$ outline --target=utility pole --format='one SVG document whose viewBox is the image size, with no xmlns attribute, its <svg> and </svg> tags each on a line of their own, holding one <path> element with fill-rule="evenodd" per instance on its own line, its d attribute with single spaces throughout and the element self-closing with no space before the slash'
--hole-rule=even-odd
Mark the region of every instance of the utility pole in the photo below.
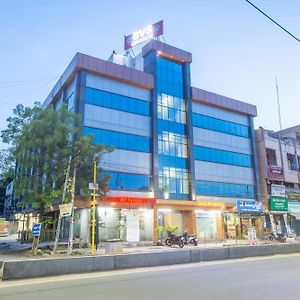
<svg viewBox="0 0 300 300">
<path fill-rule="evenodd" d="M 55 254 L 57 250 L 59 237 L 61 229 L 61 225 L 62 217 L 61 213 L 59 211 L 59 217 L 56 232 L 54 247 L 52 253 L 53 254 Z M 62 199 L 62 203 L 64 202 L 66 194 L 68 181 L 69 179 L 70 168 L 72 157 L 71 155 L 69 158 L 69 160 L 67 170 L 65 178 L 64 186 L 63 191 Z"/>
<path fill-rule="evenodd" d="M 92 210 L 92 246 L 91 253 L 94 257 L 95 249 L 95 230 L 96 220 L 95 216 L 96 208 L 96 161 L 94 161 L 93 178 L 93 182 L 94 186 L 93 191 Z"/>
<path fill-rule="evenodd" d="M 281 113 L 280 104 L 279 93 L 278 86 L 277 77 L 275 77 L 276 90 L 277 98 L 278 114 L 279 121 L 280 131 L 282 130 L 282 126 Z"/>
<path fill-rule="evenodd" d="M 69 256 L 72 252 L 73 250 L 73 246 L 74 228 L 74 216 L 75 212 L 74 205 L 75 192 L 76 176 L 76 162 L 74 162 L 73 178 L 72 187 L 71 203 L 72 205 L 71 217 L 70 224 L 69 240 L 68 247 L 68 252 Z"/>
</svg>

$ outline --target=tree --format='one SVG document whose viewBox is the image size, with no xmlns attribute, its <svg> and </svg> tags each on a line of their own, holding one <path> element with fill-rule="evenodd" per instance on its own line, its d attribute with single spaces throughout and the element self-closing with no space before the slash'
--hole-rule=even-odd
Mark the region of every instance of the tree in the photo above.
<svg viewBox="0 0 300 300">
<path fill-rule="evenodd" d="M 94 145 L 90 136 L 86 137 L 82 136 L 82 129 L 80 116 L 71 112 L 70 113 L 65 106 L 56 111 L 51 106 L 43 110 L 38 103 L 32 108 L 24 107 L 18 104 L 14 111 L 14 117 L 8 118 L 8 128 L 0 133 L 3 141 L 11 144 L 11 154 L 16 162 L 16 170 L 14 180 L 14 198 L 19 199 L 19 206 L 26 208 L 32 208 L 38 212 L 39 216 L 39 222 L 42 222 L 45 211 L 49 208 L 54 201 L 60 202 L 62 196 L 65 179 L 70 157 L 72 158 L 71 163 L 71 170 L 75 168 L 79 170 L 76 182 L 76 191 L 83 196 L 89 196 L 88 186 L 91 176 L 91 172 L 94 160 L 99 162 L 102 156 L 108 149 L 101 145 Z M 71 198 L 71 194 L 70 190 L 66 195 L 64 202 L 69 202 Z M 108 178 L 105 178 L 101 186 L 105 186 Z"/>
<path fill-rule="evenodd" d="M 0 151 L 0 216 L 3 212 L 6 195 L 6 188 L 9 183 L 13 180 L 14 170 L 14 161 L 9 149 L 4 149 Z"/>
</svg>

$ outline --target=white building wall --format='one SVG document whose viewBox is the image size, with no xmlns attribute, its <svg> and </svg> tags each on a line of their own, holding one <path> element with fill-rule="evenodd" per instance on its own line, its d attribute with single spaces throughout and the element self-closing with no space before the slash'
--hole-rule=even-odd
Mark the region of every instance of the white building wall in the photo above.
<svg viewBox="0 0 300 300">
<path fill-rule="evenodd" d="M 97 76 L 88 73 L 87 76 L 86 86 L 100 90 L 117 94 L 142 100 L 151 102 L 151 91 L 139 87 L 128 85 L 128 84 L 116 81 L 110 79 Z"/>
<path fill-rule="evenodd" d="M 251 155 L 251 150 L 250 139 L 245 138 L 228 134 L 217 132 L 196 127 L 193 127 L 193 131 L 194 145 L 206 147 L 219 149 L 223 150 L 236 152 Z"/>
<path fill-rule="evenodd" d="M 248 116 L 240 114 L 228 111 L 214 107 L 201 104 L 202 103 L 192 102 L 192 112 L 208 116 L 227 121 L 244 125 L 249 126 Z"/>
<path fill-rule="evenodd" d="M 150 117 L 139 115 L 121 111 L 93 105 L 85 104 L 84 126 L 102 129 L 109 130 L 131 134 L 139 135 L 141 136 L 150 137 Z"/>
<path fill-rule="evenodd" d="M 254 185 L 255 181 L 253 172 L 253 168 L 248 168 L 228 165 L 209 162 L 203 161 L 195 161 L 195 176 L 196 180 L 212 181 L 217 182 L 222 182 L 240 184 Z"/>
</svg>

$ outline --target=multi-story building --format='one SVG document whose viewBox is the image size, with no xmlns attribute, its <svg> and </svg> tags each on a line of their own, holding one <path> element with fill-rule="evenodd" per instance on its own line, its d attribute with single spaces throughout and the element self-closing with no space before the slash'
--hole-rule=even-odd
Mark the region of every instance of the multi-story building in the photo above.
<svg viewBox="0 0 300 300">
<path fill-rule="evenodd" d="M 261 193 L 265 209 L 270 213 L 266 215 L 267 224 L 274 232 L 281 232 L 290 235 L 294 233 L 300 236 L 300 125 L 276 132 L 267 130 L 263 128 L 259 128 L 256 132 L 257 149 L 258 153 L 261 185 Z"/>
<path fill-rule="evenodd" d="M 256 107 L 245 103 L 191 86 L 190 66 L 192 61 L 192 54 L 156 40 L 151 40 L 142 49 L 141 53 L 134 58 L 129 55 L 112 54 L 108 61 L 82 54 L 77 53 L 45 101 L 44 107 L 51 105 L 58 109 L 65 101 L 69 109 L 83 115 L 84 135 L 92 134 L 96 143 L 114 147 L 114 151 L 106 155 L 101 163 L 104 173 L 110 175 L 110 191 L 105 199 L 98 203 L 100 237 L 103 239 L 120 237 L 128 241 L 153 240 L 158 238 L 158 226 L 166 227 L 177 227 L 179 232 L 186 230 L 191 233 L 197 233 L 200 238 L 209 239 L 219 239 L 225 237 L 233 237 L 247 228 L 250 221 L 254 226 L 256 215 L 262 212 L 259 206 L 259 179 L 253 123 L 253 119 L 256 115 Z M 77 218 L 80 225 L 80 236 L 84 239 L 88 234 L 89 206 L 77 200 Z M 237 212 L 248 212 L 244 217 L 238 218 Z"/>
</svg>

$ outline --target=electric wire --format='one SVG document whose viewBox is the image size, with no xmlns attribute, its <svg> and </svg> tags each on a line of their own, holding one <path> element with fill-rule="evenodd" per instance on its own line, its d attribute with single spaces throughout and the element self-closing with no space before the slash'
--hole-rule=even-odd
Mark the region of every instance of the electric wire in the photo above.
<svg viewBox="0 0 300 300">
<path fill-rule="evenodd" d="M 298 38 L 289 31 L 282 26 L 268 15 L 264 12 L 251 2 L 249 0 L 245 0 L 245 1 L 257 10 L 271 21 L 280 28 L 293 38 L 300 43 L 300 39 Z"/>
<path fill-rule="evenodd" d="M 0 25 L 8 27 L 15 29 L 24 31 L 35 34 L 43 36 L 61 40 L 66 42 L 84 45 L 91 47 L 97 48 L 102 50 L 113 51 L 113 49 L 105 48 L 106 47 L 101 47 L 97 45 L 84 42 L 67 38 L 52 34 L 46 33 L 39 31 L 34 30 L 22 27 L 4 23 L 0 23 Z"/>
<path fill-rule="evenodd" d="M 38 91 L 45 86 L 49 85 L 52 82 L 45 82 L 36 86 L 26 90 L 13 95 L 11 95 L 8 97 L 1 97 L 0 99 L 1 101 L 1 98 L 4 98 L 17 97 L 18 99 L 14 99 L 7 101 L 3 103 L 0 101 L 0 105 L 5 105 L 10 103 L 14 103 L 21 100 L 19 99 L 24 97 L 31 94 L 37 91 Z M 21 101 L 23 101 L 22 99 Z"/>
<path fill-rule="evenodd" d="M 0 88 L 14 87 L 17 86 L 29 85 L 34 84 L 38 82 L 55 79 L 59 77 L 59 75 L 54 76 L 41 78 L 39 78 L 31 79 L 15 81 L 0 82 Z"/>
</svg>

